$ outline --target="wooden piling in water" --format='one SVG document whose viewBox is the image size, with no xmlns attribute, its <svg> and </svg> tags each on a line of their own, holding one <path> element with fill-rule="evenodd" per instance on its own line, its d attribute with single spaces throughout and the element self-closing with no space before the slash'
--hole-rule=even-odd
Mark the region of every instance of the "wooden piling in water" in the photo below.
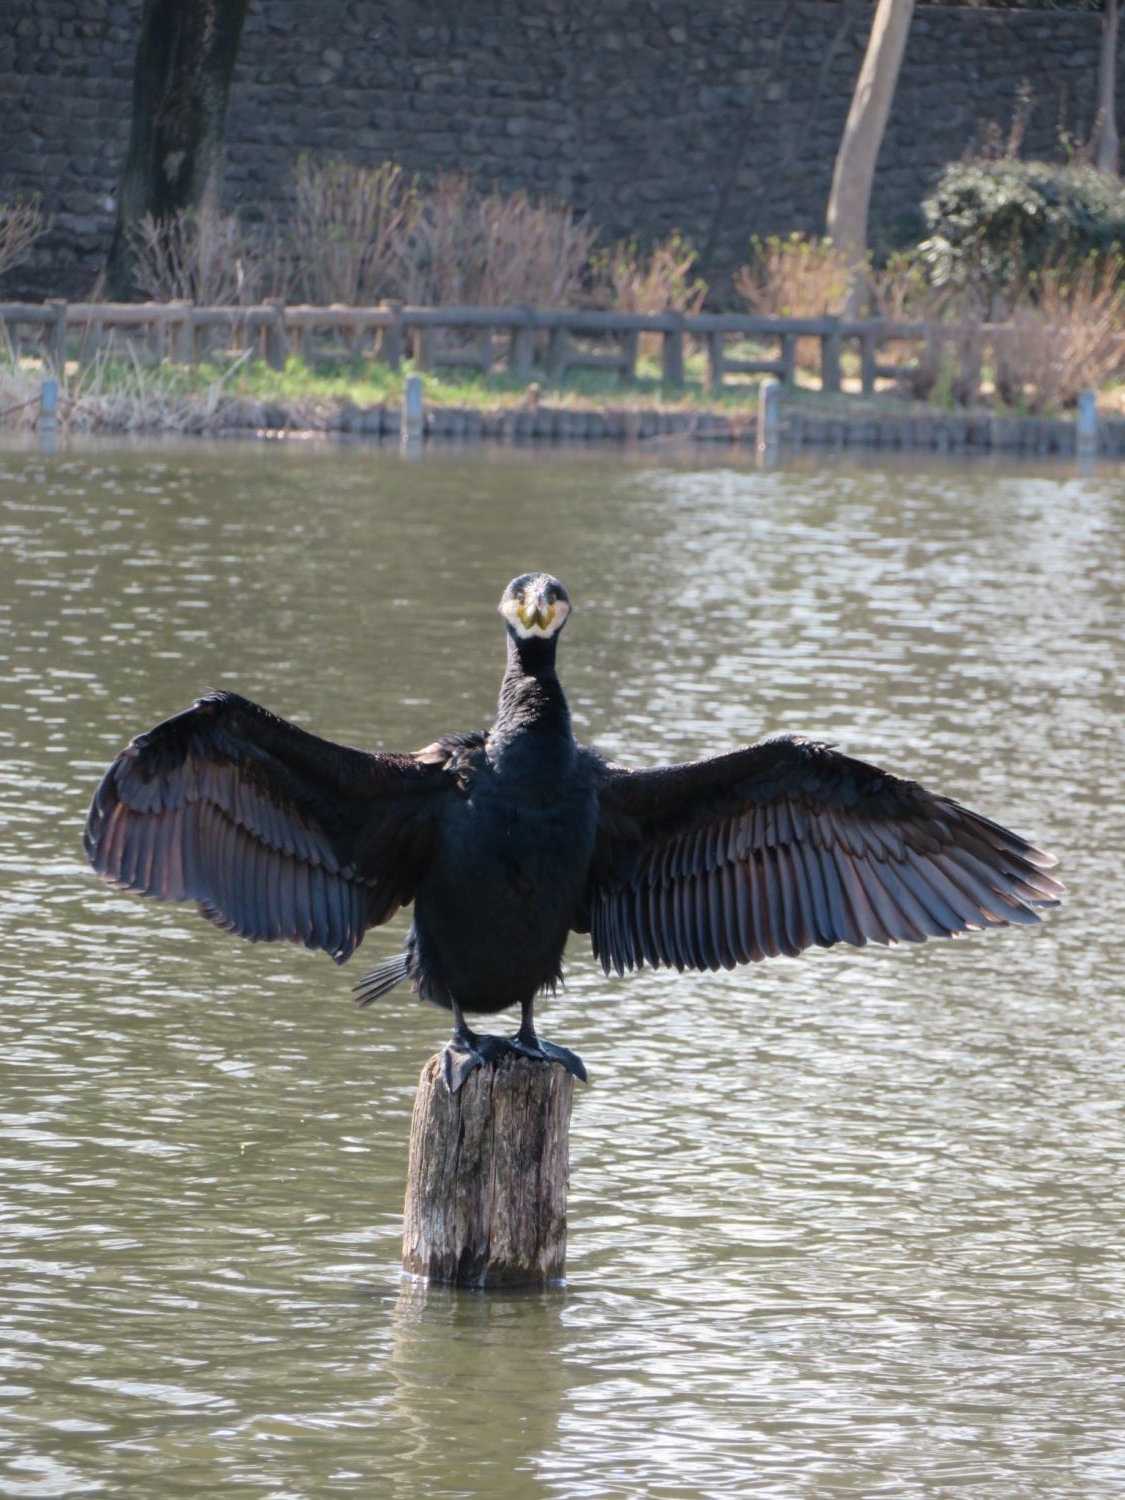
<svg viewBox="0 0 1125 1500">
<path fill-rule="evenodd" d="M 413 1111 L 402 1254 L 404 1269 L 433 1283 L 482 1288 L 560 1282 L 565 1272 L 569 1128 L 574 1079 L 559 1065 L 514 1056 L 474 1071 L 453 1096 L 443 1081 L 440 1056 L 433 1056 L 424 1066 Z"/>
</svg>

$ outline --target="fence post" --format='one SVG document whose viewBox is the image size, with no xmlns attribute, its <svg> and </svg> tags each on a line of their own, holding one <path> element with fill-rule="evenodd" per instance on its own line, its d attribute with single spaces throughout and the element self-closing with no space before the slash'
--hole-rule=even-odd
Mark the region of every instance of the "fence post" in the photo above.
<svg viewBox="0 0 1125 1500">
<path fill-rule="evenodd" d="M 50 378 L 42 380 L 37 427 L 38 446 L 40 451 L 49 453 L 54 452 L 58 428 L 58 397 L 59 387 L 57 378 Z"/>
<path fill-rule="evenodd" d="M 288 350 L 288 343 L 285 316 L 285 302 L 283 298 L 269 298 L 265 305 L 273 309 L 273 316 L 266 328 L 265 345 L 266 362 L 270 369 L 279 371 L 285 368 Z"/>
<path fill-rule="evenodd" d="M 173 324 L 172 360 L 177 364 L 192 365 L 195 359 L 195 341 L 192 317 L 193 307 L 190 301 L 178 300 L 169 304 Z"/>
<path fill-rule="evenodd" d="M 509 370 L 512 378 L 521 381 L 530 381 L 533 372 L 534 360 L 534 329 L 532 321 L 532 309 L 521 309 L 525 314 L 528 322 L 516 326 L 512 329 L 509 350 Z"/>
<path fill-rule="evenodd" d="M 393 370 L 398 370 L 401 364 L 403 353 L 402 302 L 397 300 L 386 300 L 381 305 L 391 314 L 392 322 L 382 330 L 380 345 L 380 355 L 383 363 Z"/>
<path fill-rule="evenodd" d="M 1096 402 L 1096 395 L 1093 389 L 1086 388 L 1079 393 L 1077 412 L 1076 445 L 1077 456 L 1081 459 L 1093 458 L 1097 450 L 1098 434 L 1098 424 Z"/>
<path fill-rule="evenodd" d="M 684 347 L 683 312 L 671 311 L 667 314 L 675 319 L 675 327 L 664 332 L 662 347 L 662 384 L 669 389 L 681 389 L 684 384 Z"/>
<path fill-rule="evenodd" d="M 420 375 L 413 374 L 407 377 L 404 385 L 400 434 L 403 447 L 416 447 L 421 444 L 424 428 L 424 386 Z"/>
<path fill-rule="evenodd" d="M 861 334 L 861 377 L 863 394 L 869 396 L 874 393 L 876 380 L 878 336 L 873 330 Z"/>
<path fill-rule="evenodd" d="M 65 368 L 67 333 L 67 302 L 63 299 L 47 299 L 46 306 L 53 308 L 55 315 L 55 321 L 51 331 L 49 360 L 56 374 L 62 374 Z"/>
<path fill-rule="evenodd" d="M 152 306 L 152 315 L 146 326 L 145 337 L 147 354 L 153 362 L 159 364 L 164 359 L 167 324 L 167 310 L 165 305 Z"/>
<path fill-rule="evenodd" d="M 796 358 L 796 335 L 789 333 L 783 333 L 781 339 L 781 365 L 780 378 L 785 384 L 792 385 L 795 380 Z"/>
<path fill-rule="evenodd" d="M 762 381 L 759 387 L 757 430 L 757 449 L 760 455 L 776 449 L 780 425 L 780 411 L 779 407 L 780 387 L 778 380 L 766 378 Z"/>
<path fill-rule="evenodd" d="M 560 324 L 551 328 L 549 337 L 548 356 L 548 378 L 553 383 L 561 383 L 565 376 L 567 357 L 567 333 L 565 327 Z"/>
<path fill-rule="evenodd" d="M 639 332 L 634 329 L 625 332 L 622 338 L 621 351 L 621 364 L 619 372 L 619 379 L 623 384 L 627 384 L 635 380 L 639 341 Z"/>
<path fill-rule="evenodd" d="M 839 393 L 841 387 L 841 363 L 842 341 L 838 327 L 833 327 L 831 332 L 821 336 L 821 388 L 823 392 Z"/>
<path fill-rule="evenodd" d="M 482 371 L 485 376 L 490 375 L 495 355 L 493 331 L 490 327 L 481 328 L 479 343 L 479 357 Z"/>
<path fill-rule="evenodd" d="M 719 394 L 723 388 L 724 356 L 724 334 L 720 331 L 713 331 L 707 334 L 708 366 L 708 383 L 711 393 Z"/>
</svg>

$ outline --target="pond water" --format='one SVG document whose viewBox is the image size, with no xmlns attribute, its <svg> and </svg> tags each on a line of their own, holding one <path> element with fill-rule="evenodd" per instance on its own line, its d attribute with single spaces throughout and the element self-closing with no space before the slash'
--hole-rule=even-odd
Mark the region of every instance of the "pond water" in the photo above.
<svg viewBox="0 0 1125 1500">
<path fill-rule="evenodd" d="M 1125 625 L 1125 482 L 1119 472 L 800 465 L 768 473 L 707 457 L 438 453 L 411 464 L 392 452 L 289 445 L 0 455 L 0 1496 L 255 1496 L 630 1497 L 886 1495 L 1097 1496 L 1125 1492 L 1125 937 L 1121 726 Z M 803 729 L 955 795 L 1058 852 L 1069 900 L 1040 927 L 900 950 L 830 951 L 714 976 L 650 974 L 608 981 L 574 938 L 565 993 L 542 1007 L 544 1033 L 579 1051 L 592 1072 L 573 1114 L 568 1285 L 540 1295 L 451 1294 L 406 1285 L 398 1267 L 409 1114 L 420 1067 L 446 1036 L 445 1016 L 400 992 L 359 1013 L 348 982 L 401 941 L 403 919 L 370 937 L 348 971 L 304 950 L 239 944 L 194 914 L 110 891 L 85 868 L 79 831 L 97 775 L 128 736 L 224 684 L 334 739 L 401 749 L 489 721 L 504 654 L 495 603 L 509 576 L 535 566 L 563 577 L 576 607 L 560 656 L 579 734 L 637 765 L 690 757 L 783 729 Z"/>
</svg>

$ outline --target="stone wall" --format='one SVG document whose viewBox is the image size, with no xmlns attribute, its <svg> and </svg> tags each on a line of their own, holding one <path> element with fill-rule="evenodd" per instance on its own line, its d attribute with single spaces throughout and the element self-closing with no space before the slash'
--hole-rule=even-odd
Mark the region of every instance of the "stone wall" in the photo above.
<svg viewBox="0 0 1125 1500">
<path fill-rule="evenodd" d="M 870 22 L 870 7 L 800 0 L 787 30 L 784 0 L 430 0 L 255 0 L 248 19 L 230 103 L 226 195 L 253 215 L 267 205 L 283 207 L 290 164 L 300 150 L 376 162 L 390 157 L 423 174 L 459 168 L 486 186 L 522 187 L 563 197 L 590 215 L 608 236 L 659 236 L 678 227 L 699 245 L 706 243 L 725 195 L 714 260 L 718 268 L 739 264 L 751 234 L 822 229 L 834 157 Z M 0 197 L 38 191 L 54 223 L 33 264 L 6 277 L 5 295 L 81 295 L 89 291 L 109 245 L 117 171 L 128 139 L 132 64 L 141 0 L 5 0 L 0 9 Z M 919 200 L 942 165 L 994 135 L 1007 136 L 1021 94 L 1031 101 L 1022 154 L 1056 155 L 1061 132 L 1085 140 L 1094 116 L 1099 18 L 1078 13 L 987 11 L 918 7 L 873 191 L 874 237 L 901 238 L 917 224 Z"/>
</svg>

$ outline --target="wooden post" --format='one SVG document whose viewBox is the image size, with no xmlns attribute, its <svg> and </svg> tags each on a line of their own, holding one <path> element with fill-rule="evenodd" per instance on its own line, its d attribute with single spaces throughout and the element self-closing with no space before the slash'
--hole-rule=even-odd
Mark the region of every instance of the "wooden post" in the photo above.
<svg viewBox="0 0 1125 1500">
<path fill-rule="evenodd" d="M 480 329 L 478 348 L 478 356 L 483 375 L 488 376 L 491 372 L 495 357 L 495 348 L 492 329 L 486 325 Z"/>
<path fill-rule="evenodd" d="M 55 318 L 50 337 L 50 363 L 56 374 L 64 374 L 66 358 L 67 330 L 67 302 L 62 299 L 47 299 L 45 306 L 53 309 Z"/>
<path fill-rule="evenodd" d="M 868 331 L 861 334 L 861 378 L 862 392 L 865 396 L 874 395 L 877 372 L 878 336 L 875 332 Z"/>
<path fill-rule="evenodd" d="M 1098 439 L 1098 421 L 1095 390 L 1087 388 L 1082 390 L 1079 394 L 1077 409 L 1076 440 L 1076 452 L 1081 459 L 1090 459 L 1097 453 Z"/>
<path fill-rule="evenodd" d="M 708 384 L 711 392 L 717 394 L 722 391 L 724 378 L 724 335 L 722 331 L 710 331 L 707 336 L 708 360 Z"/>
<path fill-rule="evenodd" d="M 41 452 L 54 453 L 58 429 L 58 399 L 59 391 L 58 380 L 52 377 L 43 380 L 41 385 L 40 402 L 37 424 L 38 447 Z"/>
<path fill-rule="evenodd" d="M 403 392 L 400 434 L 403 447 L 420 448 L 424 433 L 424 385 L 421 376 L 417 374 L 411 374 L 405 380 Z"/>
<path fill-rule="evenodd" d="M 619 379 L 621 383 L 628 384 L 635 380 L 639 343 L 639 332 L 635 329 L 629 329 L 621 337 L 621 345 Z"/>
<path fill-rule="evenodd" d="M 175 310 L 172 355 L 173 362 L 184 365 L 192 365 L 195 361 L 195 336 L 193 318 L 193 307 L 190 301 L 178 301 L 168 305 Z"/>
<path fill-rule="evenodd" d="M 675 390 L 682 389 L 684 382 L 684 341 L 683 314 L 671 310 L 668 315 L 675 318 L 676 324 L 673 328 L 665 331 L 662 337 L 662 383 L 666 388 Z"/>
<path fill-rule="evenodd" d="M 267 365 L 271 369 L 279 371 L 285 368 L 288 351 L 288 342 L 285 315 L 285 302 L 283 298 L 268 298 L 265 305 L 272 309 L 273 317 L 266 327 L 265 342 L 265 356 Z"/>
<path fill-rule="evenodd" d="M 759 387 L 758 415 L 757 420 L 757 449 L 760 455 L 777 448 L 780 425 L 780 405 L 779 401 L 780 385 L 776 379 L 767 379 L 762 381 Z"/>
<path fill-rule="evenodd" d="M 479 1287 L 542 1285 L 562 1280 L 565 1270 L 566 1200 L 573 1077 L 560 1066 L 515 1056 L 472 1072 L 458 1093 L 451 1096 L 442 1078 L 441 1056 L 433 1056 L 424 1066 L 413 1111 L 403 1241 L 403 1268 L 434 1283 Z"/>
<path fill-rule="evenodd" d="M 783 333 L 781 340 L 781 354 L 779 378 L 783 383 L 791 385 L 795 382 L 796 364 L 796 348 L 797 340 L 795 335 L 790 333 Z"/>
<path fill-rule="evenodd" d="M 145 327 L 145 340 L 147 357 L 155 364 L 159 364 L 164 360 L 167 328 L 167 311 L 165 305 L 151 307 L 151 317 Z"/>
<path fill-rule="evenodd" d="M 548 379 L 555 384 L 561 383 L 565 375 L 567 362 L 568 346 L 567 332 L 564 326 L 556 325 L 550 329 L 547 361 L 548 365 Z"/>
<path fill-rule="evenodd" d="M 841 390 L 841 364 L 842 342 L 838 327 L 834 327 L 832 331 L 821 336 L 821 391 L 837 393 Z"/>
<path fill-rule="evenodd" d="M 381 361 L 394 371 L 399 369 L 403 355 L 402 302 L 396 300 L 384 301 L 382 306 L 392 314 L 392 322 L 385 326 L 382 331 L 379 349 Z"/>
<path fill-rule="evenodd" d="M 531 309 L 525 309 L 527 321 L 512 328 L 509 347 L 509 372 L 514 379 L 521 381 L 531 381 L 534 363 L 534 329 Z"/>
</svg>

